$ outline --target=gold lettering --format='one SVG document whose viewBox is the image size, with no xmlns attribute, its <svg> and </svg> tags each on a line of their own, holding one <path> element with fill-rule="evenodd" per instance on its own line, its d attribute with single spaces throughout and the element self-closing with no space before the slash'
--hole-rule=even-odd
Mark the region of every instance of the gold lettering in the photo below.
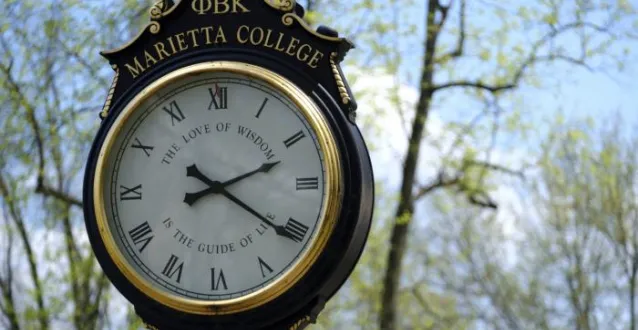
<svg viewBox="0 0 638 330">
<path fill-rule="evenodd" d="M 220 43 L 220 39 L 222 43 L 226 43 L 227 42 L 222 26 L 219 26 L 215 40 L 215 43 Z"/>
<path fill-rule="evenodd" d="M 157 61 L 149 52 L 145 50 L 144 52 L 145 54 L 146 64 L 147 68 L 157 63 Z"/>
<path fill-rule="evenodd" d="M 210 33 L 213 31 L 213 27 L 212 26 L 208 26 L 206 27 L 202 27 L 201 30 L 203 30 L 205 32 L 206 38 L 206 45 L 210 45 L 212 42 L 210 37 Z"/>
<path fill-rule="evenodd" d="M 164 46 L 163 42 L 159 42 L 155 44 L 154 45 L 154 46 L 156 53 L 159 57 L 160 61 L 164 59 L 164 55 L 167 58 L 171 56 L 165 49 L 165 44 Z"/>
<path fill-rule="evenodd" d="M 282 52 L 286 51 L 284 50 L 286 49 L 280 46 L 282 45 L 280 45 L 283 39 L 284 35 L 282 32 L 279 32 L 279 37 L 275 46 L 275 50 Z"/>
<path fill-rule="evenodd" d="M 240 7 L 243 14 L 244 13 L 250 12 L 250 10 L 249 10 L 241 4 L 241 1 L 243 0 L 233 0 L 233 13 L 237 13 L 237 8 Z"/>
<path fill-rule="evenodd" d="M 185 36 L 184 33 L 178 33 L 180 34 L 176 34 L 175 36 L 178 42 L 178 46 L 180 51 L 183 51 L 188 49 L 189 48 L 186 44 L 185 40 L 184 39 Z"/>
<path fill-rule="evenodd" d="M 193 0 L 191 5 L 193 10 L 200 15 L 204 15 L 207 12 L 212 8 L 212 4 L 211 0 Z"/>
<path fill-rule="evenodd" d="M 230 10 L 230 5 L 228 4 L 228 0 L 214 0 L 215 2 L 213 14 L 224 14 L 229 12 Z M 220 11 L 220 7 L 222 7 L 225 9 L 221 10 Z"/>
<path fill-rule="evenodd" d="M 174 37 L 172 36 L 171 35 L 168 39 L 170 45 L 172 50 L 173 50 L 173 54 L 177 53 L 177 51 L 174 43 L 172 38 Z"/>
<path fill-rule="evenodd" d="M 274 45 L 271 43 L 270 45 L 269 43 L 272 32 L 272 30 L 268 28 L 266 38 L 264 42 L 264 47 L 271 48 L 273 48 Z"/>
<path fill-rule="evenodd" d="M 311 46 L 307 44 L 303 44 L 298 50 L 296 55 L 297 59 L 303 62 L 306 62 L 310 56 L 310 52 L 312 51 L 312 47 Z M 304 52 L 303 49 L 306 48 L 309 50 L 306 52 Z"/>
<path fill-rule="evenodd" d="M 263 40 L 264 36 L 264 32 L 262 28 L 261 27 L 257 27 L 253 29 L 250 34 L 250 42 L 254 45 L 260 45 Z M 258 32 L 259 37 L 258 41 L 255 40 L 255 32 Z"/>
<path fill-rule="evenodd" d="M 198 45 L 196 36 L 199 32 L 199 30 L 198 29 L 194 29 L 186 31 L 187 35 L 191 36 L 193 44 L 193 47 L 199 47 L 199 43 Z"/>
<path fill-rule="evenodd" d="M 245 25 L 241 25 L 237 31 L 237 40 L 242 44 L 244 44 L 248 42 L 248 37 L 242 39 L 242 38 L 241 34 L 243 30 L 245 30 L 247 35 L 250 29 L 248 26 Z"/>
<path fill-rule="evenodd" d="M 312 68 L 317 68 L 318 66 L 319 61 L 324 57 L 324 54 L 321 52 L 317 50 L 316 50 L 313 56 L 308 63 L 308 65 Z"/>
<path fill-rule="evenodd" d="M 287 54 L 291 56 L 295 56 L 295 50 L 300 40 L 293 37 L 289 44 L 286 50 L 286 54 Z"/>
<path fill-rule="evenodd" d="M 133 60 L 135 67 L 133 67 L 127 63 L 125 63 L 125 66 L 128 70 L 131 75 L 134 79 L 141 73 L 142 73 L 146 70 L 145 69 L 141 64 L 138 59 L 136 55 L 133 59 Z"/>
</svg>

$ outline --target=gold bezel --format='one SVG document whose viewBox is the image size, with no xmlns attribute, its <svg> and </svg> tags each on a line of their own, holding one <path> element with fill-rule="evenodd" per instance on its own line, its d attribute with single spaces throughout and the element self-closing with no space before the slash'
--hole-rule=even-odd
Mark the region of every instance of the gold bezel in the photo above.
<svg viewBox="0 0 638 330">
<path fill-rule="evenodd" d="M 172 72 L 158 79 L 145 88 L 128 103 L 111 126 L 102 145 L 97 159 L 93 190 L 96 221 L 101 239 L 114 264 L 132 285 L 152 299 L 168 307 L 185 312 L 206 315 L 216 315 L 236 313 L 258 307 L 276 298 L 288 290 L 304 276 L 323 251 L 336 223 L 340 210 L 343 191 L 341 184 L 341 162 L 334 137 L 325 118 L 315 103 L 299 88 L 287 79 L 276 73 L 258 66 L 239 62 L 225 61 L 219 61 L 195 64 Z M 114 142 L 131 114 L 147 99 L 159 90 L 174 81 L 190 75 L 211 71 L 236 73 L 258 79 L 283 92 L 298 108 L 316 135 L 320 149 L 323 153 L 326 185 L 319 226 L 307 248 L 292 266 L 281 276 L 257 291 L 238 298 L 216 301 L 204 301 L 186 298 L 165 292 L 157 288 L 135 271 L 117 246 L 108 223 L 104 198 L 105 166 Z"/>
</svg>

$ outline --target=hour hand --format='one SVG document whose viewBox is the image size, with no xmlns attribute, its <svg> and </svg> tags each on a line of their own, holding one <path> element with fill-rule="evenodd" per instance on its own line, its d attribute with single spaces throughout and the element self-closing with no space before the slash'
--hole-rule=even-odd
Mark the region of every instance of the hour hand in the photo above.
<svg viewBox="0 0 638 330">
<path fill-rule="evenodd" d="M 187 177 L 192 177 L 196 178 L 209 186 L 214 186 L 215 182 L 211 180 L 202 173 L 199 170 L 196 165 L 197 164 L 190 165 L 192 166 L 187 167 Z"/>
<path fill-rule="evenodd" d="M 195 164 L 187 167 L 187 177 L 192 177 L 196 178 L 209 186 L 209 187 L 203 190 L 196 193 L 186 193 L 185 195 L 184 202 L 191 206 L 195 204 L 199 199 L 208 195 L 211 194 L 219 193 L 222 187 L 220 181 L 213 181 L 203 174 L 199 170 Z"/>
<path fill-rule="evenodd" d="M 210 187 L 196 193 L 186 193 L 185 195 L 184 202 L 190 206 L 192 206 L 200 199 L 210 194 L 211 194 L 215 193 L 216 189 L 213 188 L 215 187 Z"/>
</svg>

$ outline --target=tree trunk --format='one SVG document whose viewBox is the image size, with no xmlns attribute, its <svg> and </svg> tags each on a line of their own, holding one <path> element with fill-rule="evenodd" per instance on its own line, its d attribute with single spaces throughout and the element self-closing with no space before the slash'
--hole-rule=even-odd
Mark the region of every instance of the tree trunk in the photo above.
<svg viewBox="0 0 638 330">
<path fill-rule="evenodd" d="M 379 325 L 381 330 L 391 330 L 397 328 L 396 319 L 397 295 L 402 271 L 402 261 L 405 254 L 407 237 L 414 210 L 414 197 L 413 190 L 421 143 L 429 113 L 433 94 L 432 89 L 436 43 L 442 22 L 436 23 L 435 18 L 436 14 L 441 8 L 436 0 L 429 0 L 428 5 L 426 29 L 425 52 L 423 62 L 423 71 L 420 83 L 420 94 L 412 127 L 409 143 L 403 168 L 399 203 L 396 209 L 393 228 L 390 241 L 390 248 L 387 259 L 386 272 L 384 278 Z"/>
<path fill-rule="evenodd" d="M 636 322 L 637 322 L 636 318 L 637 314 L 636 307 L 636 296 L 635 298 L 636 290 L 636 283 L 638 272 L 638 254 L 633 259 L 632 271 L 630 279 L 629 302 L 630 300 L 630 330 L 638 330 Z"/>
</svg>

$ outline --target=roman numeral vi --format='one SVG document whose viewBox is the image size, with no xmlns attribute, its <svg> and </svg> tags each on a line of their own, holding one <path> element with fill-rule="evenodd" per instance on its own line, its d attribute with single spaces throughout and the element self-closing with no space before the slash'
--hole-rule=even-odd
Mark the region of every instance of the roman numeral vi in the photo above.
<svg viewBox="0 0 638 330">
<path fill-rule="evenodd" d="M 220 284 L 223 285 L 223 289 L 226 290 L 228 289 L 223 271 L 222 269 L 219 269 L 219 272 L 216 277 L 216 270 L 215 268 L 211 268 L 211 290 L 215 291 L 219 290 L 220 286 Z"/>
</svg>

